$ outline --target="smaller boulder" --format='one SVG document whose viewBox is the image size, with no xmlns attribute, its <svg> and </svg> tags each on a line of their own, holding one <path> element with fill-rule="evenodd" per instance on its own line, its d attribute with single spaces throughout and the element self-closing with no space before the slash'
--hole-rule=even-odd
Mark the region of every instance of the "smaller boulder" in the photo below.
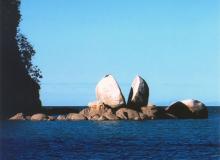
<svg viewBox="0 0 220 160">
<path fill-rule="evenodd" d="M 56 119 L 56 120 L 62 121 L 66 120 L 66 116 L 64 115 L 59 115 Z"/>
<path fill-rule="evenodd" d="M 38 113 L 31 116 L 31 118 L 32 121 L 41 121 L 49 119 L 47 118 L 49 117 L 45 114 L 41 113 Z"/>
<path fill-rule="evenodd" d="M 69 113 L 66 117 L 67 120 L 86 120 L 86 117 L 81 114 L 75 113 Z"/>
<path fill-rule="evenodd" d="M 10 118 L 8 119 L 11 120 L 25 120 L 25 118 L 23 114 L 24 113 L 17 113 L 17 114 L 13 116 Z"/>
<path fill-rule="evenodd" d="M 141 119 L 137 111 L 127 108 L 120 108 L 120 109 L 116 111 L 116 115 L 119 119 L 126 120 L 141 120 Z"/>
<path fill-rule="evenodd" d="M 205 105 L 201 102 L 197 100 L 189 99 L 188 100 L 178 101 L 172 104 L 168 107 L 165 109 L 166 113 L 173 115 L 178 118 L 208 118 L 208 111 Z"/>
</svg>

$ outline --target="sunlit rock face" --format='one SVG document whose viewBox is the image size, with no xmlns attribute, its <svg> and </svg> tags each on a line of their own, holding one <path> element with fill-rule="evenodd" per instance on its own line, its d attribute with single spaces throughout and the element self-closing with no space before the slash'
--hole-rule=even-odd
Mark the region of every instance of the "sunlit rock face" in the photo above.
<svg viewBox="0 0 220 160">
<path fill-rule="evenodd" d="M 146 82 L 142 77 L 138 76 L 136 76 L 132 83 L 129 95 L 127 104 L 128 106 L 136 109 L 140 109 L 141 106 L 144 106 L 148 104 L 149 92 L 149 88 Z"/>
<path fill-rule="evenodd" d="M 31 116 L 31 118 L 32 121 L 37 121 L 48 120 L 48 116 L 46 114 L 40 113 L 38 113 Z"/>
<path fill-rule="evenodd" d="M 96 87 L 96 96 L 98 101 L 102 102 L 106 105 L 110 106 L 112 108 L 116 108 L 125 105 L 125 100 L 120 88 L 118 84 L 112 75 L 107 75 L 102 79 L 100 80 Z"/>
<path fill-rule="evenodd" d="M 188 99 L 186 100 L 178 101 L 174 103 L 173 103 L 168 107 L 165 110 L 166 112 L 175 116 L 178 118 L 207 118 L 208 116 L 208 111 L 205 105 L 201 102 L 197 100 L 192 99 Z"/>
</svg>

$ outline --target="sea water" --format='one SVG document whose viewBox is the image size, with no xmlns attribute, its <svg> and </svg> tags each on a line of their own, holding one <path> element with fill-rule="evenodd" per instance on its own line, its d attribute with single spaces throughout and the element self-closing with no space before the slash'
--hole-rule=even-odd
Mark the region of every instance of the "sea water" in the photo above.
<svg viewBox="0 0 220 160">
<path fill-rule="evenodd" d="M 35 159 L 43 160 L 50 159 L 54 160 L 62 159 L 66 160 L 71 159 L 89 159 L 93 160 L 112 159 L 169 159 L 196 159 L 203 160 L 220 159 L 220 108 L 216 107 L 209 107 L 209 119 L 197 119 L 157 120 L 135 121 L 45 121 L 41 122 L 23 121 L 1 121 L 0 142 L 0 159 L 5 160 L 31 160 Z"/>
</svg>

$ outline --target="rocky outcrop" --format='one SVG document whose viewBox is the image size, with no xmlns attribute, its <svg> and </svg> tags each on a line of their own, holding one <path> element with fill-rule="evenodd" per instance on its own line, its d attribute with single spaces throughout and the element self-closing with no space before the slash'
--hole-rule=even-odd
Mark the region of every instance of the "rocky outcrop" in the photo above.
<svg viewBox="0 0 220 160">
<path fill-rule="evenodd" d="M 166 113 L 172 114 L 173 115 L 178 118 L 208 118 L 208 111 L 205 105 L 201 102 L 197 100 L 189 99 L 188 100 L 178 101 L 172 104 L 168 107 L 165 109 Z"/>
<path fill-rule="evenodd" d="M 31 116 L 31 118 L 32 121 L 39 121 L 48 120 L 48 116 L 46 114 L 38 113 Z"/>
<path fill-rule="evenodd" d="M 120 109 L 116 111 L 116 115 L 119 119 L 124 120 L 141 120 L 141 119 L 138 112 L 134 110 L 127 108 L 120 108 Z"/>
<path fill-rule="evenodd" d="M 24 117 L 23 113 L 17 113 L 17 114 L 10 118 L 8 119 L 11 120 L 25 120 L 25 115 Z"/>
<path fill-rule="evenodd" d="M 139 76 L 136 76 L 132 83 L 129 95 L 127 104 L 128 106 L 129 107 L 137 109 L 140 109 L 141 106 L 144 106 L 148 104 L 149 92 L 149 88 L 147 84 L 143 78 Z"/>
<path fill-rule="evenodd" d="M 66 117 L 67 120 L 86 120 L 86 117 L 81 114 L 75 113 L 69 113 Z"/>
<path fill-rule="evenodd" d="M 112 75 L 107 75 L 97 84 L 96 89 L 96 96 L 98 101 L 102 102 L 106 105 L 110 106 L 111 108 L 115 108 L 120 107 L 124 105 L 125 105 L 125 100 L 120 88 L 118 84 Z"/>
</svg>

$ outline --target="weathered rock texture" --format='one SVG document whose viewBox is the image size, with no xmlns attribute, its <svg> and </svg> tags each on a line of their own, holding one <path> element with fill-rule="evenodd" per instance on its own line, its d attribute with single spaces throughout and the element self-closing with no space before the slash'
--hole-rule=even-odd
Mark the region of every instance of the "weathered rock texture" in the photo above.
<svg viewBox="0 0 220 160">
<path fill-rule="evenodd" d="M 90 103 L 89 102 L 89 107 L 84 109 L 81 112 L 80 110 L 80 114 L 81 114 L 87 118 L 89 120 L 99 120 L 100 118 L 108 120 L 116 120 L 118 119 L 113 113 L 111 108 L 107 106 L 103 103 L 99 101 L 94 102 Z"/>
</svg>

